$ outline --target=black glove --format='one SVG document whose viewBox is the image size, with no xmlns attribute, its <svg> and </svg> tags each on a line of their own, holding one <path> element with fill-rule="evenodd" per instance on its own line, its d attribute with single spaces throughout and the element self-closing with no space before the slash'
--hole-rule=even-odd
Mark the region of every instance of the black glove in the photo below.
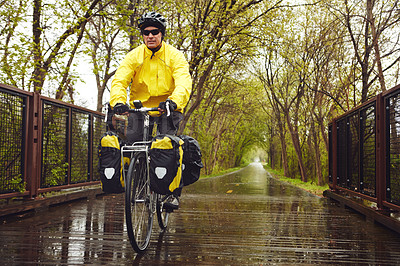
<svg viewBox="0 0 400 266">
<path fill-rule="evenodd" d="M 113 109 L 115 113 L 119 115 L 124 113 L 128 112 L 130 108 L 129 107 L 127 104 L 119 103 L 117 103 L 114 107 Z"/>
<path fill-rule="evenodd" d="M 169 108 L 170 112 L 174 111 L 177 107 L 177 104 L 171 100 L 169 99 L 168 99 L 164 102 L 160 102 L 158 108 L 163 110 L 166 111 L 167 107 L 166 108 L 167 103 L 166 105 L 167 101 L 169 104 Z"/>
</svg>

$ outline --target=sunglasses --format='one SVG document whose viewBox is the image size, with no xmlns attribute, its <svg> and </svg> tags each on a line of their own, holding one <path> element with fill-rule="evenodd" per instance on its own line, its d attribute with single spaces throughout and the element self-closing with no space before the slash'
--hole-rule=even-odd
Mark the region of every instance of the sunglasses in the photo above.
<svg viewBox="0 0 400 266">
<path fill-rule="evenodd" d="M 152 30 L 143 30 L 142 33 L 143 35 L 148 36 L 149 36 L 150 33 L 154 36 L 159 34 L 161 31 L 160 29 L 154 29 Z"/>
</svg>

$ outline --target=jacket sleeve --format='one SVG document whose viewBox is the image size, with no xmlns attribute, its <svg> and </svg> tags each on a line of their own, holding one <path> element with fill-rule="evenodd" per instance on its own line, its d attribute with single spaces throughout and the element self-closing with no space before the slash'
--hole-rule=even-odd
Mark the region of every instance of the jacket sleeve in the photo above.
<svg viewBox="0 0 400 266">
<path fill-rule="evenodd" d="M 113 108 L 117 103 L 127 103 L 127 89 L 131 81 L 134 74 L 135 69 L 134 50 L 127 54 L 127 55 L 121 63 L 116 72 L 113 79 L 111 84 L 110 97 L 110 104 Z"/>
<path fill-rule="evenodd" d="M 176 50 L 176 54 L 174 57 L 173 71 L 172 74 L 175 84 L 175 88 L 173 92 L 169 98 L 177 104 L 177 110 L 181 110 L 187 105 L 192 89 L 192 79 L 189 72 L 189 65 L 182 52 Z"/>
</svg>

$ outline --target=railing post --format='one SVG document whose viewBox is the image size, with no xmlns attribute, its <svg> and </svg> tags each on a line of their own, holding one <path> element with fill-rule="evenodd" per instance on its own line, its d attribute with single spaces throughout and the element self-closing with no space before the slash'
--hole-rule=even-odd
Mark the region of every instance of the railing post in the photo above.
<svg viewBox="0 0 400 266">
<path fill-rule="evenodd" d="M 40 110 L 40 96 L 38 92 L 34 92 L 32 97 L 28 97 L 28 112 L 27 127 L 28 131 L 27 144 L 27 167 L 26 176 L 27 188 L 30 192 L 30 197 L 33 198 L 38 194 L 38 190 L 40 186 L 41 155 L 39 145 L 41 143 L 40 136 L 41 129 Z"/>
<path fill-rule="evenodd" d="M 338 147 L 336 146 L 338 145 L 337 140 L 337 123 L 336 119 L 334 119 L 332 125 L 332 169 L 332 174 L 333 190 L 336 191 L 337 191 L 337 187 L 336 189 L 337 183 L 338 172 L 337 165 L 338 167 L 337 161 L 338 157 L 337 150 Z"/>
<path fill-rule="evenodd" d="M 383 201 L 386 201 L 386 193 L 385 189 L 386 183 L 386 178 L 385 174 L 386 170 L 385 143 L 385 125 L 384 121 L 385 115 L 385 107 L 383 98 L 382 94 L 378 94 L 376 101 L 376 186 L 377 202 L 377 206 L 379 210 L 384 210 Z"/>
<path fill-rule="evenodd" d="M 94 177 L 93 176 L 93 144 L 94 126 L 94 118 L 93 114 L 89 114 L 89 125 L 88 144 L 88 180 L 93 181 Z"/>
<path fill-rule="evenodd" d="M 67 133 L 66 139 L 67 137 L 67 148 L 66 152 L 67 154 L 66 159 L 68 164 L 67 171 L 67 177 L 66 177 L 68 186 L 70 184 L 71 184 L 72 175 L 71 177 L 72 162 L 72 118 L 73 120 L 72 112 L 72 108 L 70 107 L 66 110 L 68 110 L 67 124 L 67 128 L 66 135 Z"/>
</svg>

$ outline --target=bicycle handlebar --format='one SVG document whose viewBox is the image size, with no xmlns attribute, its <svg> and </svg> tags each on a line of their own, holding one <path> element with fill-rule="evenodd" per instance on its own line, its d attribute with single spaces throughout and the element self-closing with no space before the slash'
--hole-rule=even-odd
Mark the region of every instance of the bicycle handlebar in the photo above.
<svg viewBox="0 0 400 266">
<path fill-rule="evenodd" d="M 138 109 L 129 109 L 128 113 L 129 112 L 130 113 L 141 112 L 143 113 L 151 111 L 159 111 L 158 108 L 159 107 L 154 107 L 148 108 L 146 107 L 142 107 Z"/>
<path fill-rule="evenodd" d="M 145 113 L 151 111 L 159 111 L 159 107 L 155 107 L 147 108 L 142 106 L 140 102 L 139 101 L 139 106 L 135 105 L 137 104 L 134 105 L 141 108 L 129 109 L 128 113 L 140 112 Z M 171 113 L 169 108 L 170 104 L 167 100 L 166 102 L 166 111 L 167 117 L 169 117 Z"/>
<path fill-rule="evenodd" d="M 135 113 L 137 112 L 146 113 L 150 111 L 159 111 L 158 108 L 159 107 L 146 108 L 148 107 L 140 107 L 142 108 L 134 109 L 130 109 L 129 108 L 128 113 Z M 109 118 L 108 115 L 109 109 L 106 109 L 105 120 L 103 120 L 107 123 Z M 114 114 L 115 113 L 111 113 L 112 117 Z M 111 120 L 111 117 L 110 118 Z"/>
<path fill-rule="evenodd" d="M 147 107 L 143 107 L 139 101 L 141 107 L 140 108 L 130 109 L 129 108 L 128 113 L 133 113 L 137 112 L 146 113 L 150 111 L 159 111 L 159 108 L 157 107 L 153 107 L 149 108 Z M 167 117 L 170 117 L 171 113 L 169 109 L 169 103 L 167 100 L 166 105 L 166 111 Z M 108 120 L 108 114 L 109 110 L 108 108 L 106 109 L 105 122 L 109 121 Z M 109 108 L 111 108 L 110 106 Z"/>
</svg>

